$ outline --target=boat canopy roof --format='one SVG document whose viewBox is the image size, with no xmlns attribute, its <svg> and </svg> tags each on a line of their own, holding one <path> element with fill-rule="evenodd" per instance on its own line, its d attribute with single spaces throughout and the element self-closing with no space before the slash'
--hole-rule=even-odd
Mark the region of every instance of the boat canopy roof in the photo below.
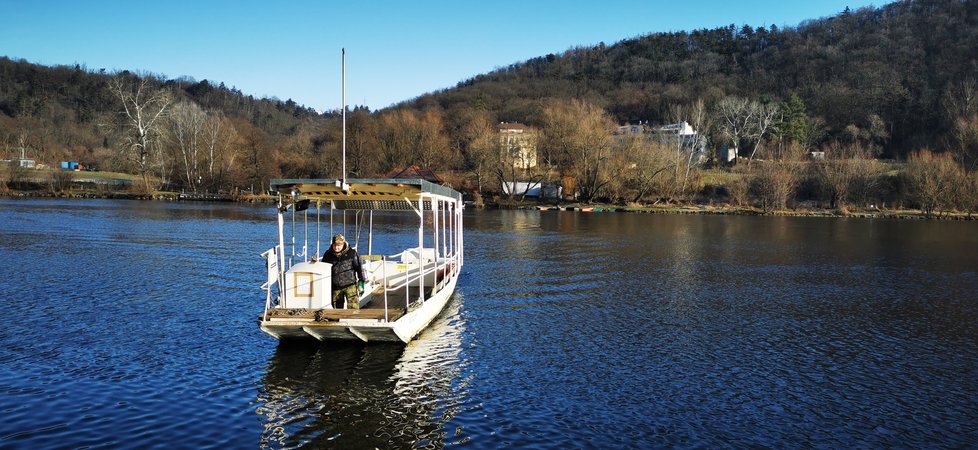
<svg viewBox="0 0 978 450">
<path fill-rule="evenodd" d="M 278 192 L 281 197 L 293 197 L 293 201 L 306 200 L 331 202 L 334 209 L 385 210 L 403 210 L 412 209 L 420 199 L 427 202 L 434 198 L 461 203 L 461 194 L 453 189 L 420 179 L 346 179 L 345 186 L 341 179 L 273 179 L 270 184 L 272 190 Z M 430 203 L 425 203 L 425 209 L 430 209 Z"/>
</svg>

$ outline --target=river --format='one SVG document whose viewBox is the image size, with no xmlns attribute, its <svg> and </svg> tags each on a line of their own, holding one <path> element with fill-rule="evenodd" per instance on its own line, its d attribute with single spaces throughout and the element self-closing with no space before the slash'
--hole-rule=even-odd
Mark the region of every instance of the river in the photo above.
<svg viewBox="0 0 978 450">
<path fill-rule="evenodd" d="M 466 211 L 466 261 L 456 294 L 442 317 L 409 345 L 283 345 L 258 330 L 256 319 L 263 306 L 261 253 L 275 241 L 274 208 L 263 206 L 99 200 L 0 199 L 0 305 L 6 313 L 0 336 L 0 448 L 596 448 L 975 447 L 978 443 L 978 234 L 975 222 L 518 211 Z"/>
</svg>

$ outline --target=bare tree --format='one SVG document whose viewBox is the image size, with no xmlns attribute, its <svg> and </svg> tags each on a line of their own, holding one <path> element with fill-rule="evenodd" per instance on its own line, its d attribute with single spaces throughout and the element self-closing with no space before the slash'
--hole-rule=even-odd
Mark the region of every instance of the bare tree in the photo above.
<svg viewBox="0 0 978 450">
<path fill-rule="evenodd" d="M 612 147 L 612 140 L 610 132 L 614 128 L 614 124 L 604 110 L 592 104 L 576 99 L 569 102 L 555 102 L 543 110 L 543 133 L 541 145 L 559 154 L 560 163 L 574 177 L 581 200 L 590 202 L 608 182 L 606 171 Z"/>
<path fill-rule="evenodd" d="M 425 168 L 436 170 L 449 167 L 451 163 L 451 154 L 448 139 L 444 131 L 444 122 L 442 114 L 435 110 L 428 110 L 420 114 L 415 122 L 417 129 L 412 133 L 416 138 L 415 148 L 416 154 L 414 162 Z"/>
<path fill-rule="evenodd" d="M 197 104 L 190 102 L 181 102 L 174 105 L 170 113 L 170 128 L 173 139 L 180 153 L 183 163 L 183 173 L 187 185 L 195 194 L 202 181 L 201 164 L 203 147 L 202 142 L 205 138 L 205 125 L 207 121 L 207 115 Z"/>
<path fill-rule="evenodd" d="M 687 119 L 691 126 L 701 135 L 709 135 L 713 126 L 712 120 L 705 102 L 702 98 L 699 98 L 690 105 L 687 109 Z"/>
<path fill-rule="evenodd" d="M 378 142 L 380 151 L 379 168 L 381 172 L 387 172 L 395 168 L 409 164 L 413 158 L 412 153 L 417 142 L 417 117 L 410 111 L 402 109 L 384 113 L 379 117 Z"/>
<path fill-rule="evenodd" d="M 743 207 L 749 205 L 750 180 L 747 178 L 742 176 L 734 179 L 728 183 L 726 185 L 729 197 L 729 201 L 734 205 Z"/>
<path fill-rule="evenodd" d="M 279 149 L 270 145 L 268 136 L 265 132 L 246 120 L 238 118 L 234 120 L 234 126 L 237 131 L 236 143 L 241 154 L 241 182 L 250 183 L 251 192 L 265 192 L 268 185 L 269 179 L 280 175 L 279 165 L 280 161 L 280 154 Z"/>
<path fill-rule="evenodd" d="M 673 177 L 677 184 L 682 180 L 681 185 L 676 187 L 679 193 L 685 192 L 690 172 L 694 164 L 695 150 L 695 141 L 688 141 L 684 138 L 683 133 L 682 125 L 691 123 L 691 116 L 695 113 L 702 113 L 702 111 L 694 111 L 694 107 L 686 107 L 680 104 L 675 104 L 670 109 L 670 115 L 675 123 L 680 127 L 677 131 L 675 136 L 676 142 L 675 147 L 674 158 L 675 173 Z"/>
<path fill-rule="evenodd" d="M 850 187 L 850 203 L 866 206 L 878 197 L 883 169 L 879 161 L 875 158 L 863 156 L 864 157 L 854 158 L 851 162 L 855 176 Z"/>
<path fill-rule="evenodd" d="M 978 172 L 971 171 L 973 172 L 967 173 L 966 182 L 963 186 L 962 194 L 963 204 L 963 208 L 967 210 L 969 214 L 969 217 L 976 212 L 978 212 Z"/>
<path fill-rule="evenodd" d="M 522 202 L 530 190 L 542 184 L 543 174 L 534 170 L 528 170 L 522 162 L 519 154 L 511 152 L 496 138 L 492 147 L 496 150 L 492 151 L 494 155 L 492 162 L 492 170 L 497 180 L 503 188 L 502 190 L 510 203 Z M 525 189 L 520 189 L 519 183 L 526 183 Z"/>
<path fill-rule="evenodd" d="M 224 124 L 223 114 L 217 111 L 212 114 L 209 114 L 203 128 L 206 148 L 208 156 L 207 161 L 207 169 L 208 179 L 211 183 L 215 178 L 215 165 L 217 162 L 218 154 L 222 137 L 226 128 Z"/>
<path fill-rule="evenodd" d="M 219 155 L 222 149 L 228 148 L 229 141 L 228 134 L 232 130 L 226 123 L 222 113 L 217 110 L 208 115 L 206 120 L 203 125 L 203 130 L 205 143 L 207 154 L 207 172 L 209 183 L 213 183 L 215 179 L 215 165 L 220 170 L 218 163 Z"/>
<path fill-rule="evenodd" d="M 236 129 L 229 120 L 218 111 L 214 111 L 208 115 L 204 125 L 204 136 L 207 153 L 207 180 L 205 184 L 210 189 L 220 189 L 226 182 L 229 174 L 235 168 L 240 152 L 240 146 L 235 144 L 239 139 Z"/>
<path fill-rule="evenodd" d="M 755 122 L 753 115 L 758 111 L 751 107 L 751 102 L 745 98 L 735 97 L 725 97 L 716 104 L 714 117 L 716 125 L 721 135 L 731 144 L 739 148 L 740 142 L 746 139 L 753 134 L 753 129 Z"/>
<path fill-rule="evenodd" d="M 430 110 L 421 113 L 404 109 L 384 113 L 379 119 L 377 140 L 379 147 L 379 165 L 381 171 L 386 172 L 398 167 L 413 164 L 437 170 L 448 166 L 451 162 L 450 144 L 444 130 L 443 116 L 438 111 Z"/>
<path fill-rule="evenodd" d="M 366 177 L 375 173 L 376 169 L 375 141 L 376 137 L 376 121 L 366 108 L 355 108 L 347 114 L 347 152 L 351 174 L 358 177 Z"/>
<path fill-rule="evenodd" d="M 50 173 L 49 186 L 54 193 L 62 193 L 70 191 L 72 183 L 74 179 L 74 172 L 69 170 L 61 170 L 55 169 Z"/>
<path fill-rule="evenodd" d="M 323 178 L 327 173 L 328 162 L 335 158 L 317 158 L 313 146 L 313 134 L 311 130 L 300 127 L 281 142 L 281 147 L 279 166 L 282 175 L 288 178 Z"/>
<path fill-rule="evenodd" d="M 476 191 L 482 195 L 488 177 L 492 167 L 499 164 L 500 154 L 498 146 L 498 142 L 491 130 L 487 128 L 486 134 L 476 137 L 474 141 L 470 144 L 468 152 L 466 154 L 466 164 L 470 172 L 476 179 Z"/>
<path fill-rule="evenodd" d="M 645 135 L 634 135 L 626 137 L 620 141 L 620 147 L 616 153 L 616 158 L 619 168 L 618 172 L 624 188 L 628 189 L 631 193 L 631 201 L 637 203 L 650 194 L 665 184 L 660 180 L 669 174 L 674 159 L 673 150 L 663 143 L 650 140 Z"/>
<path fill-rule="evenodd" d="M 714 126 L 712 117 L 709 110 L 706 105 L 705 101 L 700 97 L 690 105 L 687 109 L 688 122 L 699 135 L 704 137 L 711 135 Z"/>
<path fill-rule="evenodd" d="M 952 155 L 945 153 L 938 154 L 925 150 L 911 154 L 907 164 L 906 170 L 912 197 L 927 215 L 948 210 L 954 206 L 959 192 L 958 187 L 964 184 L 965 174 L 954 160 Z"/>
<path fill-rule="evenodd" d="M 968 117 L 978 113 L 978 81 L 974 78 L 968 78 L 954 83 L 946 89 L 942 97 L 942 104 L 944 108 L 946 118 L 949 122 L 953 122 L 961 117 Z"/>
<path fill-rule="evenodd" d="M 744 140 L 753 141 L 753 147 L 748 159 L 748 166 L 752 161 L 764 138 L 770 134 L 776 123 L 781 117 L 779 104 L 772 102 L 764 103 L 737 97 L 727 97 L 719 101 L 715 109 L 715 116 L 718 129 L 723 136 L 737 146 Z"/>
<path fill-rule="evenodd" d="M 497 133 L 488 114 L 483 110 L 462 110 L 458 118 L 461 122 L 455 137 L 463 159 L 465 169 L 475 178 L 476 187 L 475 191 L 481 199 L 485 183 L 490 175 L 491 169 L 499 158 Z"/>
<path fill-rule="evenodd" d="M 879 162 L 872 157 L 872 150 L 858 143 L 843 144 L 835 141 L 826 151 L 827 159 L 815 161 L 812 166 L 818 182 L 829 198 L 831 207 L 845 210 L 848 203 L 866 203 L 875 193 L 879 181 L 880 169 Z"/>
<path fill-rule="evenodd" d="M 122 73 L 110 79 L 109 88 L 123 106 L 121 114 L 123 121 L 122 126 L 125 130 L 124 137 L 126 148 L 122 149 L 128 159 L 135 163 L 144 182 L 145 190 L 150 191 L 148 175 L 152 162 L 150 158 L 154 155 L 155 140 L 162 132 L 162 119 L 173 99 L 168 91 L 154 87 L 156 81 L 148 76 L 133 76 L 127 73 Z M 156 156 L 161 153 L 156 151 Z"/>
<path fill-rule="evenodd" d="M 948 121 L 954 124 L 951 136 L 951 147 L 960 162 L 966 170 L 973 171 L 978 169 L 978 81 L 974 78 L 969 78 L 953 84 L 945 91 L 942 101 Z"/>
<path fill-rule="evenodd" d="M 748 159 L 748 166 L 751 163 L 761 143 L 769 134 L 780 117 L 780 108 L 778 104 L 773 102 L 761 103 L 752 100 L 747 106 L 752 110 L 753 125 L 748 125 L 748 136 L 755 143 Z"/>
<path fill-rule="evenodd" d="M 784 162 L 764 161 L 759 163 L 760 167 L 751 177 L 750 188 L 761 202 L 764 211 L 787 209 L 788 200 L 792 198 L 799 184 L 801 170 L 804 164 L 796 161 Z"/>
<path fill-rule="evenodd" d="M 7 189 L 25 189 L 25 185 L 29 180 L 27 171 L 28 169 L 18 164 L 9 164 L 11 165 L 0 166 L 0 187 Z"/>
<path fill-rule="evenodd" d="M 952 133 L 952 143 L 950 146 L 965 169 L 969 171 L 975 171 L 978 167 L 978 112 L 968 116 L 958 117 L 954 123 L 954 129 Z"/>
</svg>

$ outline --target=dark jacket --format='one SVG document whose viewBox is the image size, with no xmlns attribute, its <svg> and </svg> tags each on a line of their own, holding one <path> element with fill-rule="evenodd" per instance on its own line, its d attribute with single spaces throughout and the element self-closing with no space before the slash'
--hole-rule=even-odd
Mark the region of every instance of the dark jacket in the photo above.
<svg viewBox="0 0 978 450">
<path fill-rule="evenodd" d="M 347 287 L 354 284 L 358 281 L 365 281 L 365 278 L 360 258 L 356 251 L 345 244 L 343 250 L 338 253 L 334 252 L 331 248 L 325 252 L 322 261 L 332 265 L 331 271 L 332 285 L 333 289 L 339 289 Z"/>
</svg>

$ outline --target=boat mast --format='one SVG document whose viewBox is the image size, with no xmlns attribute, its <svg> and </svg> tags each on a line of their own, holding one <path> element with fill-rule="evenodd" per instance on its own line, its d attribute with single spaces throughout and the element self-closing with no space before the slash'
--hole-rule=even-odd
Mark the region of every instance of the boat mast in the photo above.
<svg viewBox="0 0 978 450">
<path fill-rule="evenodd" d="M 342 50 L 342 127 L 342 173 L 341 175 L 342 183 L 346 183 L 347 174 L 346 165 L 346 80 L 345 57 L 345 47 Z"/>
</svg>

